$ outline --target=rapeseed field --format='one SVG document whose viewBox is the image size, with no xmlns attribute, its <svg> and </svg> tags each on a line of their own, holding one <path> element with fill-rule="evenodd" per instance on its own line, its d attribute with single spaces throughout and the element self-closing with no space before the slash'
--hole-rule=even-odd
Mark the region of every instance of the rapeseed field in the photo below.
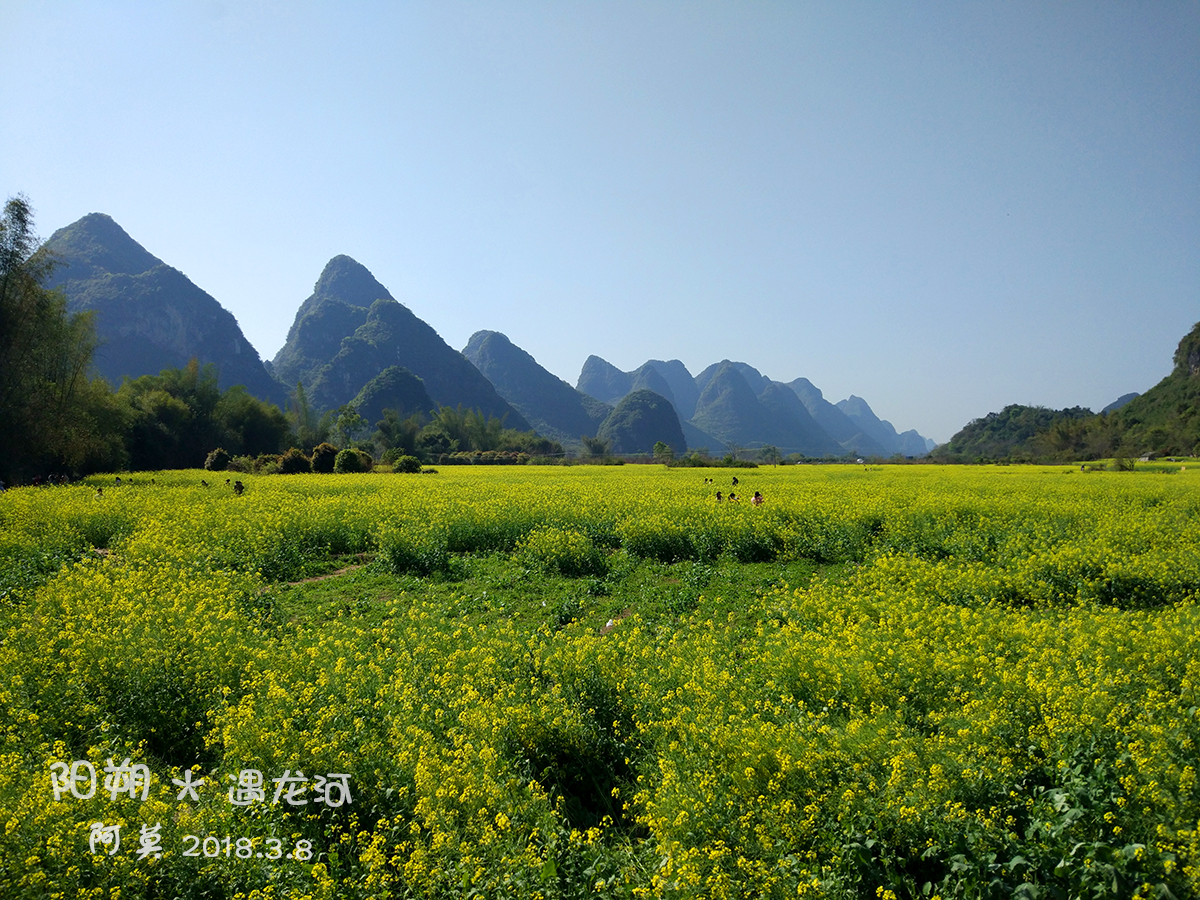
<svg viewBox="0 0 1200 900">
<path fill-rule="evenodd" d="M 161 472 L 0 493 L 0 896 L 29 898 L 786 897 L 1187 897 L 1200 895 L 1200 615 L 1200 475 L 1189 471 L 1084 472 L 1070 467 L 791 466 L 733 471 L 631 467 L 459 467 L 421 475 L 244 476 L 240 496 L 210 472 Z"/>
</svg>

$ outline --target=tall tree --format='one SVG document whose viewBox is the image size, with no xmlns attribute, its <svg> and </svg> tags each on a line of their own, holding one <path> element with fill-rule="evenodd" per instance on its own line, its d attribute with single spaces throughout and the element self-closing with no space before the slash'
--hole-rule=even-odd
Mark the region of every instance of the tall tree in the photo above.
<svg viewBox="0 0 1200 900">
<path fill-rule="evenodd" d="M 372 437 L 380 455 L 389 450 L 401 450 L 406 455 L 417 455 L 418 439 L 425 422 L 421 415 L 414 415 L 402 420 L 397 410 L 389 408 L 383 410 L 383 418 L 376 423 L 376 430 Z"/>
<path fill-rule="evenodd" d="M 0 455 L 0 477 L 10 480 L 59 469 L 80 467 L 89 457 L 104 452 L 103 424 L 110 398 L 90 385 L 87 376 L 96 342 L 90 314 L 68 315 L 65 297 L 43 287 L 55 267 L 53 258 L 41 249 L 33 224 L 33 210 L 27 198 L 20 194 L 7 200 L 0 222 L 0 434 L 10 438 L 6 452 Z"/>
<path fill-rule="evenodd" d="M 328 428 L 322 425 L 310 406 L 302 383 L 297 381 L 296 389 L 291 398 L 288 409 L 288 419 L 300 448 L 312 448 L 328 439 Z"/>
<path fill-rule="evenodd" d="M 339 448 L 348 448 L 355 439 L 357 435 L 369 426 L 368 421 L 359 414 L 354 404 L 344 404 L 338 408 L 332 431 Z"/>
</svg>

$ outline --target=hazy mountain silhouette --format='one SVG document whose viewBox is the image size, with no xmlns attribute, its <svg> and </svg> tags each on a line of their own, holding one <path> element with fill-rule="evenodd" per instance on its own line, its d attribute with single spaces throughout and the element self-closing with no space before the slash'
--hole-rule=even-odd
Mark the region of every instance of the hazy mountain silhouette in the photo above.
<svg viewBox="0 0 1200 900">
<path fill-rule="evenodd" d="M 885 456 L 889 455 L 882 445 L 867 434 L 841 410 L 824 398 L 821 391 L 805 378 L 798 378 L 786 384 L 798 397 L 815 420 L 840 446 L 860 456 Z"/>
<path fill-rule="evenodd" d="M 881 420 L 875 415 L 866 401 L 859 397 L 853 395 L 835 405 L 867 434 L 879 443 L 889 455 L 900 454 L 906 456 L 922 456 L 931 449 L 930 443 L 913 429 L 900 435 L 888 420 Z"/>
<path fill-rule="evenodd" d="M 502 333 L 491 331 L 478 331 L 471 338 L 463 353 L 495 387 L 498 393 L 522 415 L 539 434 L 558 441 L 568 447 L 579 448 L 581 436 L 595 436 L 600 425 L 612 410 L 610 406 L 578 390 L 540 366 L 532 356 L 514 344 Z"/>
<path fill-rule="evenodd" d="M 1122 395 L 1112 402 L 1107 405 L 1100 411 L 1102 414 L 1112 412 L 1119 409 L 1140 396 L 1139 392 L 1130 392 Z"/>
<path fill-rule="evenodd" d="M 801 377 L 788 384 L 774 381 L 746 362 L 724 360 L 709 366 L 693 378 L 680 360 L 650 360 L 632 372 L 623 372 L 594 354 L 586 360 L 577 383 L 578 389 L 613 404 L 635 389 L 647 387 L 673 403 L 690 446 L 720 451 L 731 444 L 749 450 L 772 444 L 786 454 L 799 453 L 808 456 L 840 456 L 850 453 L 862 456 L 923 455 L 934 443 L 914 432 L 898 435 L 889 423 L 879 421 L 861 399 L 854 397 L 850 408 L 864 420 L 860 423 L 823 398 L 820 390 Z"/>
</svg>

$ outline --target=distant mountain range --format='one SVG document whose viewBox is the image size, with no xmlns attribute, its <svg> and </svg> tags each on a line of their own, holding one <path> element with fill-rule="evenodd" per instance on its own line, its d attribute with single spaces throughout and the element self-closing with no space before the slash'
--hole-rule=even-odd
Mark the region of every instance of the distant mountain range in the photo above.
<svg viewBox="0 0 1200 900">
<path fill-rule="evenodd" d="M 614 403 L 635 390 L 650 389 L 670 399 L 679 415 L 689 444 L 719 450 L 733 446 L 752 450 L 771 444 L 785 454 L 799 453 L 808 456 L 841 456 L 851 452 L 859 456 L 925 455 L 935 444 L 912 430 L 899 435 L 889 422 L 879 420 L 863 399 L 853 396 L 835 406 L 824 399 L 820 390 L 801 377 L 788 384 L 771 380 L 747 363 L 722 360 L 693 377 L 680 360 L 649 360 L 633 372 L 622 372 L 596 355 L 585 360 L 576 389 Z"/>
<path fill-rule="evenodd" d="M 721 360 L 694 377 L 679 360 L 650 360 L 632 372 L 623 372 L 596 355 L 586 359 L 575 388 L 540 366 L 532 356 L 498 332 L 478 331 L 461 353 L 448 346 L 431 327 L 391 296 L 366 268 L 346 255 L 332 258 L 319 275 L 312 294 L 299 305 L 284 346 L 268 364 L 262 361 L 227 310 L 183 275 L 146 251 L 106 215 L 93 213 L 54 233 L 46 244 L 61 263 L 50 286 L 63 290 L 72 311 L 93 310 L 100 345 L 95 358 L 96 370 L 111 383 L 186 365 L 191 358 L 216 365 L 222 388 L 242 383 L 250 393 L 283 406 L 298 384 L 303 384 L 311 408 L 320 413 L 353 402 L 372 423 L 389 407 L 405 416 L 443 406 L 477 409 L 519 430 L 532 430 L 578 450 L 584 437 L 608 439 L 615 453 L 646 453 L 660 440 L 679 453 L 700 447 L 716 453 L 773 446 L 783 453 L 810 456 L 918 456 L 933 448 L 933 442 L 910 430 L 900 434 L 856 395 L 831 405 L 807 379 L 775 382 L 746 363 Z"/>
</svg>

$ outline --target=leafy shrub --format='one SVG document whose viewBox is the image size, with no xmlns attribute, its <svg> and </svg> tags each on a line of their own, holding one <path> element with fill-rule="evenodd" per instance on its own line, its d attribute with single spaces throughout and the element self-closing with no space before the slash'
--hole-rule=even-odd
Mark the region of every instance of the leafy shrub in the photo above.
<svg viewBox="0 0 1200 900">
<path fill-rule="evenodd" d="M 231 458 L 226 468 L 227 471 L 242 473 L 250 473 L 254 471 L 254 459 L 248 456 L 236 456 Z"/>
<path fill-rule="evenodd" d="M 262 453 L 252 461 L 252 471 L 256 474 L 278 474 L 279 468 L 282 457 L 278 454 L 266 453 Z"/>
<path fill-rule="evenodd" d="M 427 576 L 438 571 L 446 571 L 449 567 L 449 554 L 445 532 L 410 523 L 406 523 L 398 528 L 390 527 L 383 530 L 378 537 L 380 559 L 384 566 L 394 573 Z"/>
<path fill-rule="evenodd" d="M 518 543 L 518 554 L 527 564 L 545 571 L 556 572 L 566 577 L 601 576 L 606 572 L 605 559 L 587 535 L 575 530 L 552 528 L 538 528 Z"/>
<path fill-rule="evenodd" d="M 758 464 L 752 461 L 737 458 L 730 454 L 726 454 L 719 462 L 713 464 L 719 467 L 734 468 L 758 468 Z"/>
<path fill-rule="evenodd" d="M 555 630 L 561 630 L 579 618 L 583 610 L 582 604 L 579 598 L 574 596 L 570 596 L 563 599 L 555 609 L 553 618 Z"/>
<path fill-rule="evenodd" d="M 312 472 L 323 474 L 333 473 L 338 452 L 337 448 L 327 442 L 323 442 L 313 449 L 311 461 Z"/>
<path fill-rule="evenodd" d="M 210 452 L 207 456 L 204 463 L 204 469 L 212 471 L 225 471 L 230 463 L 231 458 L 229 453 L 222 448 L 218 447 Z"/>
<path fill-rule="evenodd" d="M 370 470 L 364 466 L 362 457 L 366 454 L 361 451 L 350 449 L 346 449 L 339 452 L 335 459 L 334 472 L 340 474 L 357 473 Z"/>
<path fill-rule="evenodd" d="M 702 455 L 695 451 L 693 451 L 684 456 L 676 457 L 668 462 L 668 465 L 673 468 L 682 468 L 713 467 L 719 464 L 706 455 Z"/>
<path fill-rule="evenodd" d="M 295 474 L 312 472 L 312 463 L 298 448 L 290 448 L 279 460 L 279 474 Z"/>
<path fill-rule="evenodd" d="M 413 456 L 407 455 L 402 455 L 395 459 L 393 463 L 393 471 L 397 473 L 405 473 L 416 474 L 421 472 L 421 464 L 420 460 Z"/>
</svg>

